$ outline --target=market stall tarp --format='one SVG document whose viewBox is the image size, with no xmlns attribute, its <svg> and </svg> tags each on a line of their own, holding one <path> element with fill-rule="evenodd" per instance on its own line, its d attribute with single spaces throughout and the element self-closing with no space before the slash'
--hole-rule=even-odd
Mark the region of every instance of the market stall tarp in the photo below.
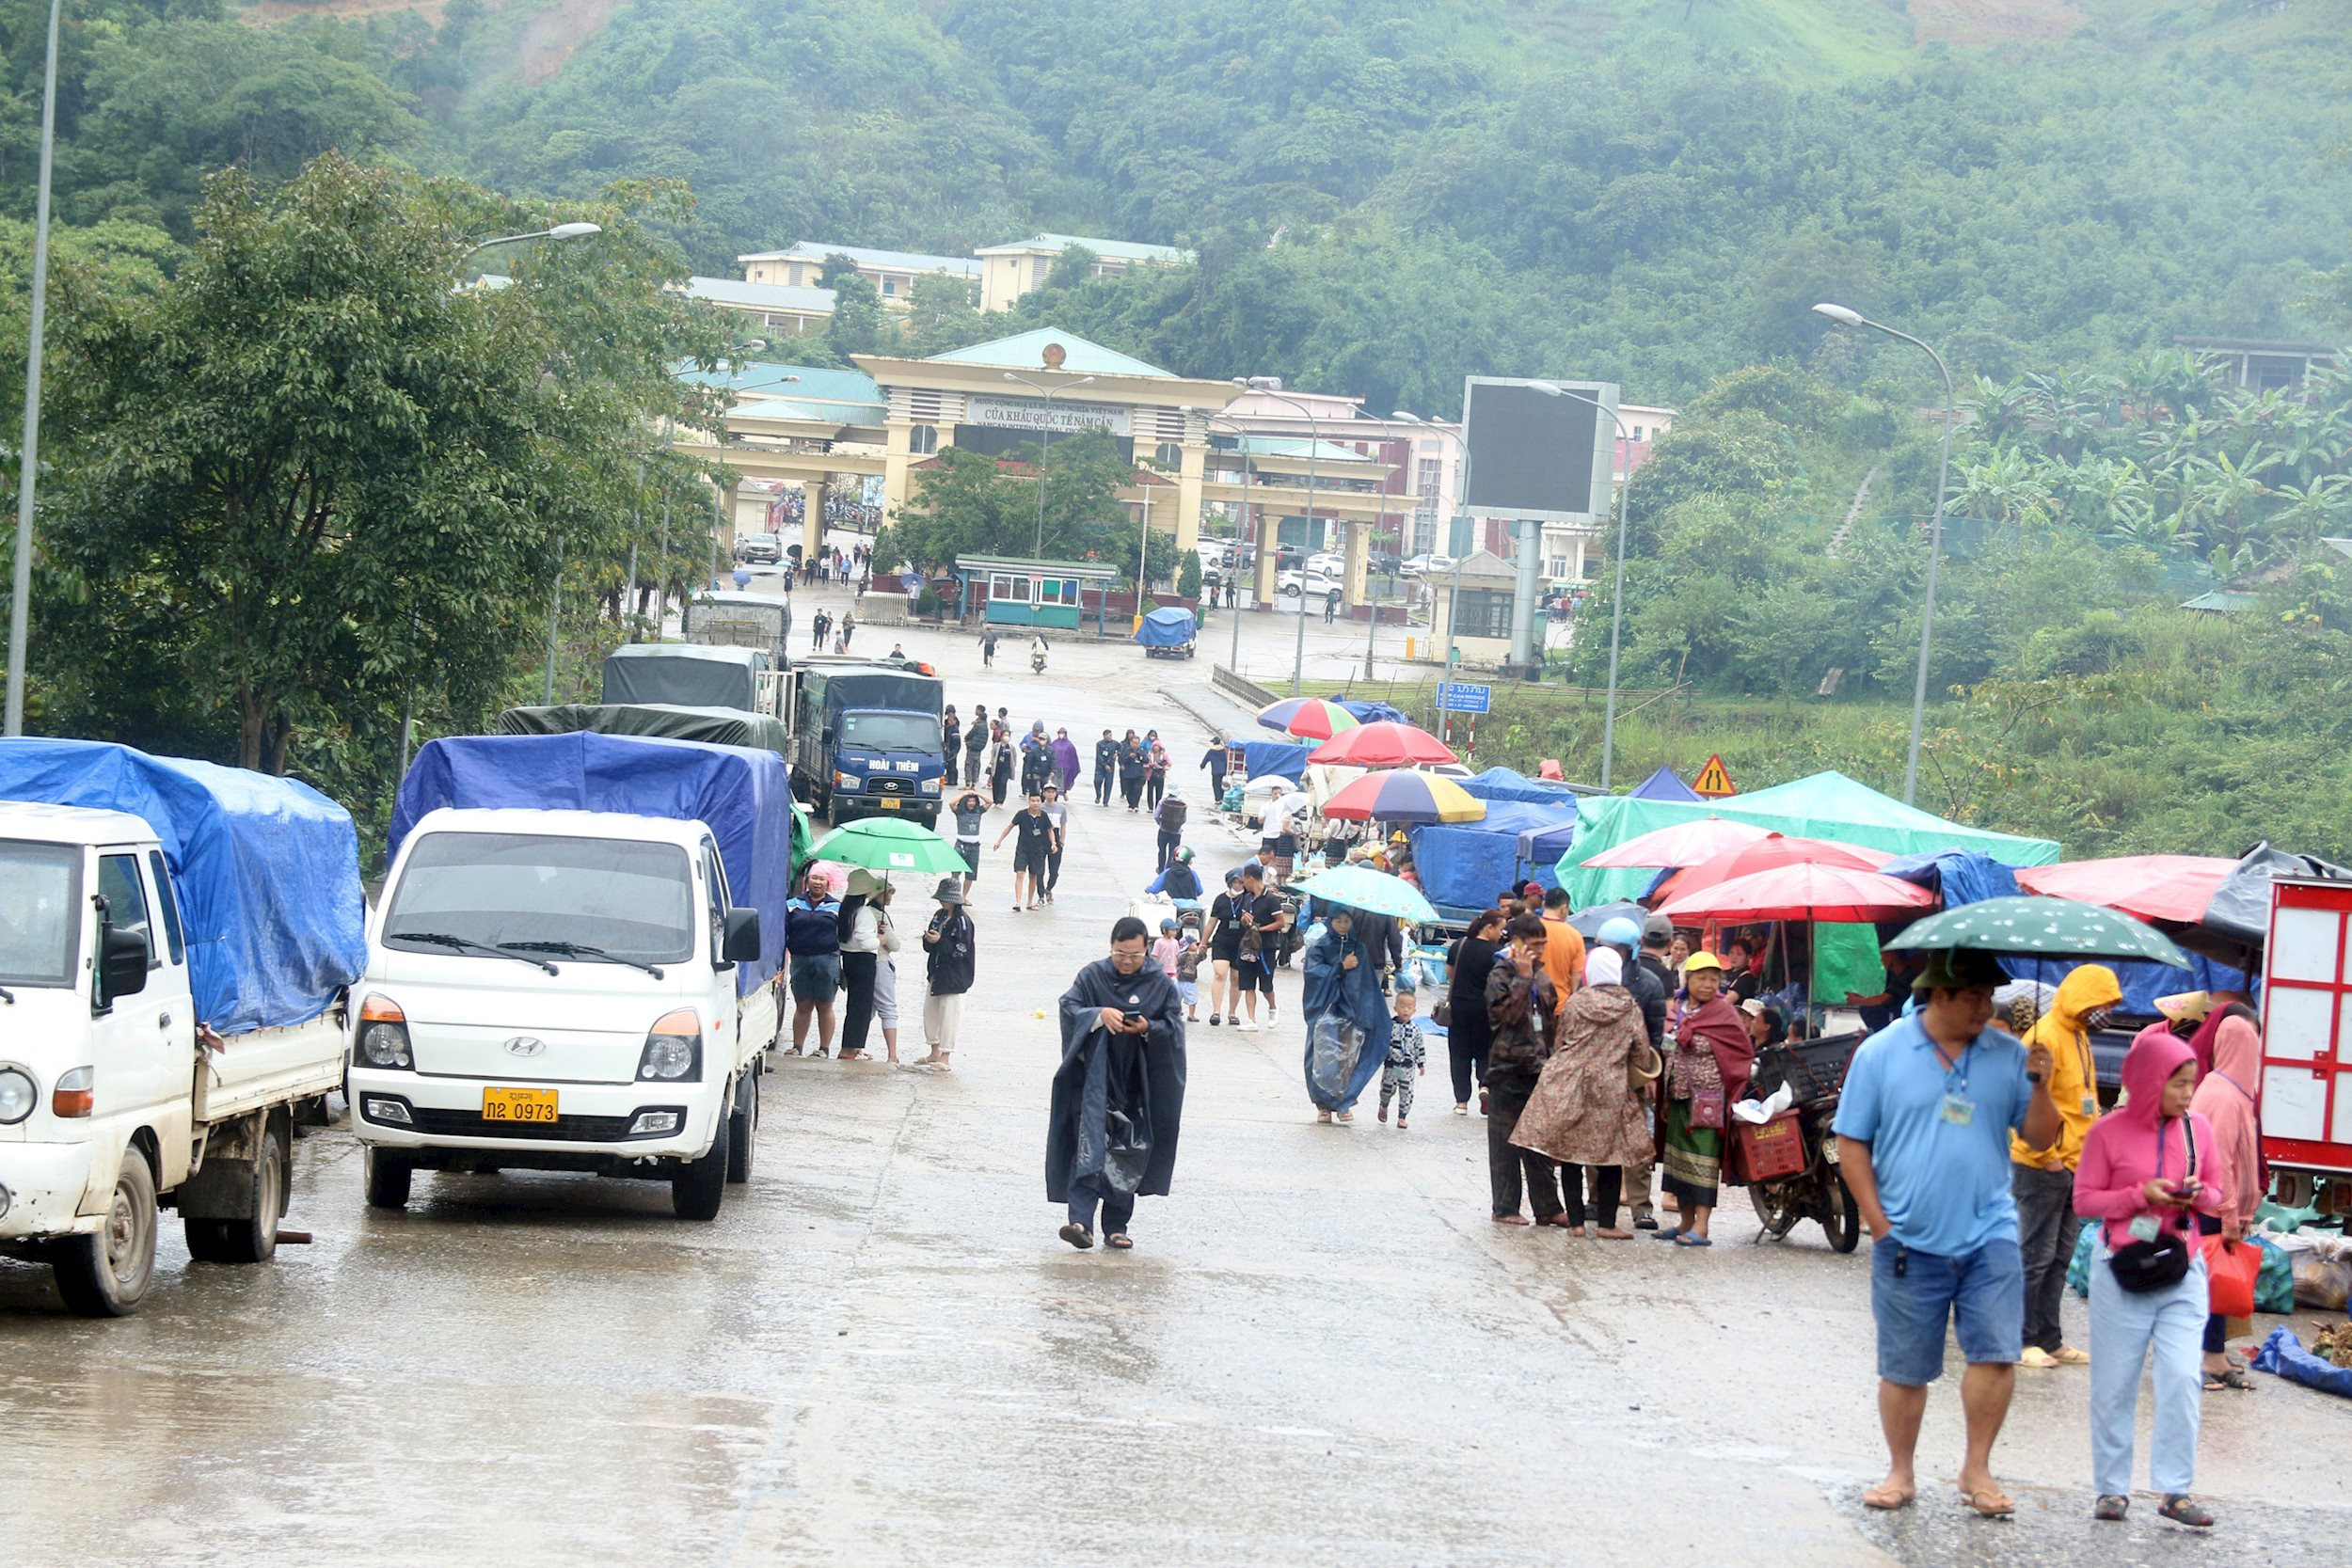
<svg viewBox="0 0 2352 1568">
<path fill-rule="evenodd" d="M 1703 800 L 1669 768 L 1662 766 L 1629 793 L 1629 798 L 1639 800 L 1699 802 Z"/>
<path fill-rule="evenodd" d="M 1565 807 L 1489 800 L 1486 817 L 1473 824 L 1423 826 L 1411 832 L 1413 862 L 1426 895 L 1437 904 L 1456 910 L 1489 907 L 1502 891 L 1529 880 L 1518 852 L 1521 834 L 1565 828 L 1572 820 Z M 1552 885 L 1549 868 L 1539 868 L 1532 878 L 1546 886 Z"/>
<path fill-rule="evenodd" d="M 1915 881 L 1939 893 L 1947 910 L 1995 897 L 2013 896 L 2024 891 L 2010 868 L 1976 852 L 1949 851 L 1941 854 L 1905 857 L 1883 867 L 1886 874 Z M 2189 974 L 2161 963 L 2102 959 L 2116 974 L 2124 996 L 2118 1011 L 2130 1016 L 2155 1017 L 2154 998 L 2187 990 L 2248 991 L 2249 980 L 2244 973 L 2192 953 Z M 2003 955 L 1998 961 L 2013 977 L 2056 986 L 2080 960 Z"/>
<path fill-rule="evenodd" d="M 1557 872 L 1576 906 L 1639 895 L 1656 877 L 1651 870 L 1611 871 L 1587 869 L 1573 863 L 1651 830 L 1711 814 L 1790 834 L 1829 839 L 1909 855 L 1955 848 L 1975 850 L 2010 867 L 2052 863 L 2059 858 L 2059 846 L 2053 841 L 2005 834 L 1949 822 L 1901 803 L 1832 770 L 1752 794 L 1699 803 L 1639 800 L 1629 797 L 1586 797 L 1580 803 L 1573 858 L 1564 856 Z"/>
<path fill-rule="evenodd" d="M 1312 745 L 1276 741 L 1242 740 L 1240 743 L 1246 758 L 1245 774 L 1249 780 L 1279 775 L 1296 783 L 1301 780 Z"/>
<path fill-rule="evenodd" d="M 0 799 L 122 812 L 141 817 L 155 831 L 179 895 L 193 1001 L 199 1020 L 222 1036 L 303 1023 L 324 1013 L 337 992 L 361 974 L 366 960 L 365 914 L 353 819 L 343 808 L 298 781 L 199 761 L 153 756 L 110 742 L 18 737 L 0 742 Z"/>
<path fill-rule="evenodd" d="M 1564 807 L 1572 811 L 1578 801 L 1591 793 L 1564 783 L 1530 778 L 1509 768 L 1498 766 L 1488 768 L 1469 779 L 1458 781 L 1466 791 L 1477 799 Z"/>
<path fill-rule="evenodd" d="M 1191 611 L 1183 608 L 1166 607 L 1145 612 L 1137 626 L 1134 638 L 1135 642 L 1147 647 L 1182 647 L 1195 641 L 1195 621 Z"/>
<path fill-rule="evenodd" d="M 390 827 L 389 852 L 392 856 L 424 814 L 438 807 L 601 811 L 702 823 L 712 831 L 736 904 L 760 911 L 760 960 L 739 966 L 738 991 L 747 993 L 773 977 L 781 964 L 792 865 L 793 812 L 787 762 L 771 750 L 671 739 L 579 733 L 550 736 L 465 736 L 435 740 L 421 749 L 401 786 Z"/>
<path fill-rule="evenodd" d="M 1344 700 L 1338 705 L 1361 722 L 1410 722 L 1408 716 L 1402 710 L 1386 702 Z"/>
</svg>

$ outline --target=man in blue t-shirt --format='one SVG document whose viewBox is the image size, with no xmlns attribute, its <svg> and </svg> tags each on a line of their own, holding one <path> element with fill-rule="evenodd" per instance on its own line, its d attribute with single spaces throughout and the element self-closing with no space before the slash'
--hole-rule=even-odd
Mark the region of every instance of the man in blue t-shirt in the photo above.
<svg viewBox="0 0 2352 1568">
<path fill-rule="evenodd" d="M 2046 1148 L 2059 1134 L 2062 1117 L 2049 1092 L 2050 1053 L 1989 1028 L 1993 990 L 2007 978 L 1989 954 L 1957 950 L 1934 953 L 1915 982 L 1917 1010 L 1874 1034 L 1859 1047 L 1845 1080 L 1835 1125 L 1842 1174 L 1872 1235 L 1872 1307 L 1877 1330 L 1880 1415 L 1892 1463 L 1885 1480 L 1863 1495 L 1867 1507 L 1899 1510 L 1916 1498 L 1914 1455 L 1930 1384 L 1941 1375 L 1947 1325 L 1955 1327 L 1967 1365 L 1962 1386 L 1967 1453 L 1957 1481 L 1965 1504 L 1979 1514 L 2007 1515 L 2015 1511 L 1990 1470 L 1991 1451 L 2010 1401 L 2023 1334 L 2023 1275 L 2010 1171 L 2010 1134 L 2013 1129 L 2034 1148 Z"/>
</svg>

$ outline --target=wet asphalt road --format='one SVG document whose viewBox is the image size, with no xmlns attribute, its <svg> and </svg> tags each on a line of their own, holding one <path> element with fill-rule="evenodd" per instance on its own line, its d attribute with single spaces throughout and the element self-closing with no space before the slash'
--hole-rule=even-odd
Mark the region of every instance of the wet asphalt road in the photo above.
<svg viewBox="0 0 2352 1568">
<path fill-rule="evenodd" d="M 787 1059 L 767 1082 L 757 1170 L 709 1227 L 672 1219 L 665 1187 L 559 1176 L 422 1177 L 405 1214 L 363 1208 L 356 1147 L 339 1127 L 301 1142 L 292 1224 L 318 1238 L 250 1271 L 191 1264 L 168 1224 L 158 1293 L 139 1319 L 97 1324 L 63 1317 L 41 1271 L 0 1262 L 0 1564 L 732 1564 L 1446 1563 L 1648 1560 L 1677 1551 L 1732 1562 L 2344 1564 L 2352 1502 L 2337 1460 L 2350 1427 L 2339 1402 L 2261 1377 L 2258 1394 L 2208 1400 L 2200 1478 L 2223 1526 L 2202 1539 L 2151 1522 L 2090 1524 L 2084 1377 L 2026 1373 L 1998 1461 L 2023 1509 L 2013 1524 L 1964 1518 L 1947 1483 L 1960 1449 L 1955 1398 L 1939 1388 L 1922 1444 L 1924 1500 L 1898 1517 L 1866 1515 L 1857 1494 L 1878 1472 L 1865 1256 L 1834 1256 L 1812 1226 L 1766 1247 L 1736 1198 L 1707 1254 L 1500 1228 L 1486 1221 L 1482 1123 L 1454 1117 L 1435 1063 L 1411 1129 L 1316 1127 L 1301 1088 L 1295 975 L 1284 975 L 1280 1034 L 1197 1029 L 1176 1193 L 1139 1209 L 1134 1255 L 1074 1254 L 1057 1240 L 1040 1169 L 1055 998 L 1150 871 L 1145 820 L 1081 803 L 1057 906 L 1015 917 L 1001 907 L 1008 857 L 991 855 L 978 889 L 982 969 L 953 1077 Z M 906 637 L 910 651 L 943 657 L 960 707 L 981 696 L 1052 723 L 1158 725 L 1189 765 L 1206 733 L 1152 688 L 1203 679 L 1205 667 L 1146 665 L 1132 648 L 1060 648 L 1052 676 L 979 675 L 969 644 Z M 1244 850 L 1221 826 L 1190 832 L 1212 874 Z M 908 961 L 902 1054 L 919 1054 L 919 960 Z M 1199 820 L 1202 776 L 1180 770 Z"/>
</svg>

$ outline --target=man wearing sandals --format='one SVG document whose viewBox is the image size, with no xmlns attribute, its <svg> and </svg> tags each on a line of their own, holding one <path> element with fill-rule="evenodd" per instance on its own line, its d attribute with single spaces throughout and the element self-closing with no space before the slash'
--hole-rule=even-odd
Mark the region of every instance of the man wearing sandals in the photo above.
<svg viewBox="0 0 2352 1568">
<path fill-rule="evenodd" d="M 2007 1516 L 2016 1508 L 1991 1473 L 1991 1453 L 2012 1396 L 2023 1337 L 2024 1280 L 2010 1174 L 2010 1134 L 2020 1132 L 2027 1148 L 2046 1149 L 2059 1137 L 2063 1120 L 2050 1092 L 2051 1051 L 1989 1028 L 1993 990 L 2007 978 L 1989 955 L 1959 950 L 1935 953 L 1915 984 L 1920 1006 L 1863 1042 L 1850 1066 L 1836 1120 L 1841 1171 L 1872 1236 L 1872 1306 L 1877 1332 L 1880 1417 L 1890 1455 L 1890 1471 L 1862 1499 L 1871 1509 L 1901 1509 L 1916 1499 L 1915 1452 L 1930 1384 L 1941 1376 L 1947 1325 L 1954 1326 L 1967 1365 L 1962 1384 L 1967 1451 L 1957 1480 L 1963 1504 L 1982 1515 Z"/>
<path fill-rule="evenodd" d="M 1081 1251 L 1093 1246 L 1098 1206 L 1105 1245 L 1121 1252 L 1133 1247 L 1127 1229 L 1137 1196 L 1166 1196 L 1173 1170 L 1185 1082 L 1185 1039 L 1182 1003 L 1173 982 L 1149 958 L 1147 927 L 1140 919 L 1127 915 L 1112 927 L 1109 956 L 1084 967 L 1059 1003 L 1063 1060 L 1053 1081 L 1045 1175 L 1049 1200 L 1068 1205 L 1068 1220 L 1058 1234 Z"/>
</svg>

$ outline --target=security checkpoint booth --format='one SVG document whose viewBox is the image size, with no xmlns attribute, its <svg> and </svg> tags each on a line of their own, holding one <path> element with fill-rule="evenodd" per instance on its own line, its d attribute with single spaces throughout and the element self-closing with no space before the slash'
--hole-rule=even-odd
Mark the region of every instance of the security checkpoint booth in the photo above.
<svg viewBox="0 0 2352 1568">
<path fill-rule="evenodd" d="M 1098 633 L 1104 629 L 1105 591 L 1126 579 L 1120 569 L 1098 563 L 981 556 L 958 556 L 954 567 L 959 618 L 967 621 L 977 618 L 985 625 L 1079 630 L 1082 623 L 1082 595 L 1090 587 L 1094 595 Z"/>
</svg>

